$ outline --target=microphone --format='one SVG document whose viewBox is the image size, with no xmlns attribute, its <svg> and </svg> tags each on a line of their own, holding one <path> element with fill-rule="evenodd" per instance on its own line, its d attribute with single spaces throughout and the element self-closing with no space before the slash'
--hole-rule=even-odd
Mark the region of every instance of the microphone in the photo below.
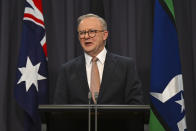
<svg viewBox="0 0 196 131">
<path fill-rule="evenodd" d="M 95 131 L 97 131 L 97 104 L 98 96 L 98 92 L 96 92 L 94 93 L 95 101 Z"/>
<path fill-rule="evenodd" d="M 94 94 L 95 100 L 95 104 L 97 104 L 98 96 L 98 92 L 95 92 Z"/>
<path fill-rule="evenodd" d="M 91 129 L 91 109 L 90 104 L 91 106 L 91 101 L 92 95 L 90 91 L 89 90 L 88 97 L 89 102 L 88 115 L 88 131 L 92 130 Z"/>
<path fill-rule="evenodd" d="M 89 104 L 91 104 L 92 95 L 90 91 L 89 90 L 88 96 Z"/>
</svg>

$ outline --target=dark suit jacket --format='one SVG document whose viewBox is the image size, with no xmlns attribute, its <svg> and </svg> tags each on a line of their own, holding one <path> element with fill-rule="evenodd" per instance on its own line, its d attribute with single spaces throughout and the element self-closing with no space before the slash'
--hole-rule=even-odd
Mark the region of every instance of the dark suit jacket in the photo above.
<svg viewBox="0 0 196 131">
<path fill-rule="evenodd" d="M 107 52 L 104 68 L 100 90 L 98 98 L 98 104 L 143 104 L 141 87 L 141 83 L 138 77 L 134 61 L 130 58 L 117 55 Z M 88 96 L 89 88 L 87 80 L 86 72 L 85 59 L 84 54 L 63 65 L 61 69 L 58 77 L 56 90 L 54 98 L 54 104 L 89 104 Z M 140 118 L 138 123 L 134 118 L 133 121 L 114 120 L 113 116 L 111 120 L 99 120 L 99 124 L 98 131 L 107 131 L 111 129 L 114 131 L 132 131 L 130 130 L 139 131 L 144 129 Z M 88 123 L 87 119 L 80 121 L 75 119 L 71 120 L 72 119 L 64 120 L 66 119 L 60 120 L 55 120 L 55 119 L 51 122 L 54 127 L 55 128 L 51 130 L 59 130 L 59 131 L 63 130 L 76 131 L 80 130 L 83 131 L 87 131 Z M 60 125 L 58 124 L 63 123 Z"/>
<path fill-rule="evenodd" d="M 98 104 L 142 104 L 142 98 L 141 83 L 138 77 L 134 61 L 130 58 L 121 56 L 108 52 L 107 53 L 104 68 L 101 85 L 99 94 L 98 99 Z M 63 65 L 60 72 L 58 77 L 56 90 L 54 98 L 54 104 L 88 104 L 88 96 L 89 88 L 87 80 L 86 72 L 85 59 L 84 54 Z"/>
</svg>

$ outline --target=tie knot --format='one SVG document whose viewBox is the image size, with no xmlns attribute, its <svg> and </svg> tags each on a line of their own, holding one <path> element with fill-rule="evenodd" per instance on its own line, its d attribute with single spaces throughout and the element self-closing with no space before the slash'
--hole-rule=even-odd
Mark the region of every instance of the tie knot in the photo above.
<svg viewBox="0 0 196 131">
<path fill-rule="evenodd" d="M 93 57 L 92 60 L 92 62 L 97 62 L 98 60 L 98 58 L 97 57 Z"/>
</svg>

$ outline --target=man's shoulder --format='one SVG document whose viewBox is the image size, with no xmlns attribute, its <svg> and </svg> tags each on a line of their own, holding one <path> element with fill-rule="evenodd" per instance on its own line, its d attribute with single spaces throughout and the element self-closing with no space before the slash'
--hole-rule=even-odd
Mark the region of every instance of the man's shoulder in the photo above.
<svg viewBox="0 0 196 131">
<path fill-rule="evenodd" d="M 109 52 L 108 55 L 108 57 L 112 58 L 114 61 L 127 62 L 131 62 L 132 63 L 133 62 L 134 64 L 134 59 L 131 57 L 124 56 L 113 53 Z"/>
<path fill-rule="evenodd" d="M 80 56 L 79 56 L 64 63 L 62 65 L 63 68 L 73 67 L 74 66 L 82 63 L 83 55 L 82 55 Z"/>
</svg>

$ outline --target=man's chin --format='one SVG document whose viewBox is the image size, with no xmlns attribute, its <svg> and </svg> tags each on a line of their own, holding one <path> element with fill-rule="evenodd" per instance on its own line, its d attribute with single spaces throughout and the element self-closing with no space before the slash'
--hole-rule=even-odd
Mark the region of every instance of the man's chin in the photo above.
<svg viewBox="0 0 196 131">
<path fill-rule="evenodd" d="M 93 47 L 89 47 L 91 46 L 84 48 L 84 50 L 86 53 L 90 53 L 93 52 Z"/>
<path fill-rule="evenodd" d="M 96 55 L 96 53 L 94 51 L 90 50 L 85 50 L 85 54 L 86 53 L 91 56 L 92 56 L 92 57 Z"/>
</svg>

